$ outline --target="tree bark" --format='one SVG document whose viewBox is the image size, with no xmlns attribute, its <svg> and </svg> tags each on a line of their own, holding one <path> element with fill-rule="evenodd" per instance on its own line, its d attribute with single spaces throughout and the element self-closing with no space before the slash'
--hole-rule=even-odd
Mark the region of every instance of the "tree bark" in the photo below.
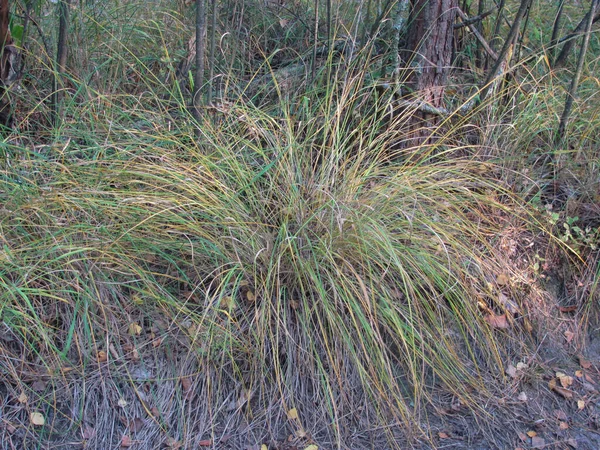
<svg viewBox="0 0 600 450">
<path fill-rule="evenodd" d="M 414 96 L 436 108 L 442 105 L 446 82 L 451 63 L 453 40 L 453 27 L 457 13 L 458 0 L 415 0 L 413 4 L 411 25 L 408 34 L 408 47 L 411 51 L 409 62 L 410 70 L 408 85 L 413 90 Z"/>
</svg>

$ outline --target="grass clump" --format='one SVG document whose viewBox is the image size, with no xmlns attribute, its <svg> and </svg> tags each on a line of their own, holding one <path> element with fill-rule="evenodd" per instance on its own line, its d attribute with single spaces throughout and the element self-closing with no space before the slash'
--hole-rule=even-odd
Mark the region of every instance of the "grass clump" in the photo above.
<svg viewBox="0 0 600 450">
<path fill-rule="evenodd" d="M 82 149 L 70 142 L 60 150 L 17 159 L 4 169 L 0 190 L 5 201 L 0 215 L 3 243 L 0 273 L 3 321 L 14 337 L 3 370 L 13 374 L 13 389 L 24 388 L 16 366 L 33 361 L 52 379 L 66 368 L 94 380 L 109 406 L 119 399 L 103 382 L 105 370 L 115 371 L 124 391 L 151 376 L 156 400 L 190 373 L 201 388 L 196 392 L 209 407 L 203 433 L 224 433 L 220 420 L 247 421 L 261 438 L 271 438 L 288 424 L 285 414 L 294 408 L 300 413 L 295 436 L 336 446 L 353 445 L 353 428 L 369 440 L 401 446 L 401 436 L 425 436 L 419 426 L 435 399 L 450 394 L 456 405 L 478 411 L 481 398 L 494 396 L 485 381 L 500 372 L 507 351 L 498 339 L 518 345 L 518 324 L 509 332 L 489 325 L 490 314 L 505 312 L 492 286 L 496 276 L 505 270 L 494 256 L 492 241 L 505 225 L 511 201 L 507 193 L 478 174 L 488 166 L 468 157 L 443 158 L 445 153 L 469 151 L 442 144 L 397 150 L 400 137 L 396 123 L 378 134 L 371 131 L 381 112 L 361 116 L 348 113 L 361 94 L 358 83 L 314 106 L 299 120 L 288 113 L 284 104 L 276 117 L 241 102 L 229 103 L 202 124 L 199 141 L 177 128 L 135 134 L 129 126 L 111 130 L 111 151 L 93 151 L 94 158 L 81 158 Z M 198 428 L 184 415 L 168 430 L 192 445 L 195 438 L 183 430 Z M 68 419 L 75 426 L 90 421 L 86 398 L 71 399 L 81 411 Z M 185 412 L 185 391 L 170 410 L 173 418 Z M 72 141 L 88 132 L 67 126 Z M 159 363 L 166 355 L 178 363 L 170 368 Z M 164 412 L 161 433 L 170 428 Z M 138 149 L 129 141 L 140 138 Z"/>
</svg>

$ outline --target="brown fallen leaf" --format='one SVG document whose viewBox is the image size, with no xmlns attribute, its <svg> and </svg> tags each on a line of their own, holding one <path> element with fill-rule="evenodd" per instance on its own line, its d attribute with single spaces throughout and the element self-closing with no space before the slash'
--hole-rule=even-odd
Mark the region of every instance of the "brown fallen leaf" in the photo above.
<svg viewBox="0 0 600 450">
<path fill-rule="evenodd" d="M 27 403 L 28 399 L 28 396 L 24 393 L 26 392 L 21 392 L 21 393 L 18 398 L 18 402 L 22 404 Z"/>
<path fill-rule="evenodd" d="M 552 390 L 560 395 L 566 399 L 572 399 L 574 395 L 574 394 L 571 390 L 558 386 L 555 378 L 554 378 L 548 383 L 548 387 Z"/>
<path fill-rule="evenodd" d="M 536 437 L 534 436 L 537 436 L 537 432 L 532 430 L 531 430 L 526 433 L 530 438 Z"/>
<path fill-rule="evenodd" d="M 542 438 L 538 436 L 535 436 L 531 438 L 532 443 L 531 441 L 532 448 L 540 449 L 544 447 L 545 447 L 545 440 Z"/>
<path fill-rule="evenodd" d="M 17 429 L 15 426 L 8 422 L 5 423 L 5 428 L 8 433 L 12 435 Z"/>
<path fill-rule="evenodd" d="M 559 421 L 559 429 L 563 430 L 567 430 L 569 427 L 568 423 L 566 422 L 561 421 L 560 423 Z"/>
<path fill-rule="evenodd" d="M 449 439 L 450 437 L 447 433 L 443 432 L 439 432 L 438 435 L 439 438 L 442 439 Z"/>
<path fill-rule="evenodd" d="M 524 442 L 528 441 L 528 437 L 525 433 L 519 432 L 517 434 L 520 439 Z"/>
<path fill-rule="evenodd" d="M 99 351 L 98 351 L 96 356 L 97 362 L 101 363 L 107 361 L 107 355 L 106 351 L 101 350 Z"/>
<path fill-rule="evenodd" d="M 45 390 L 47 385 L 47 384 L 45 381 L 41 380 L 38 379 L 32 383 L 31 388 L 35 391 L 40 392 Z"/>
<path fill-rule="evenodd" d="M 576 311 L 578 307 L 577 305 L 572 305 L 568 306 L 560 306 L 559 309 L 561 312 L 566 313 Z"/>
<path fill-rule="evenodd" d="M 180 380 L 182 387 L 183 390 L 186 394 L 191 389 L 192 381 L 190 377 L 181 377 Z"/>
<path fill-rule="evenodd" d="M 128 334 L 132 336 L 136 336 L 141 334 L 142 330 L 142 328 L 138 323 L 134 322 L 130 324 L 128 328 Z"/>
<path fill-rule="evenodd" d="M 212 445 L 212 440 L 210 439 L 206 439 L 198 442 L 198 445 L 202 447 L 207 447 Z"/>
<path fill-rule="evenodd" d="M 573 378 L 561 372 L 556 372 L 556 377 L 559 379 L 560 383 L 563 388 L 567 388 L 573 384 Z"/>
<path fill-rule="evenodd" d="M 585 408 L 586 404 L 584 400 L 579 400 L 578 399 L 577 404 L 579 410 L 583 410 Z"/>
<path fill-rule="evenodd" d="M 589 369 L 592 367 L 592 363 L 588 360 L 584 358 L 584 357 L 580 355 L 579 357 L 579 361 L 580 365 L 583 369 Z"/>
<path fill-rule="evenodd" d="M 565 412 L 557 409 L 558 410 L 554 410 L 554 415 L 558 420 L 563 421 L 567 421 L 568 419 L 568 418 Z"/>
<path fill-rule="evenodd" d="M 182 447 L 183 445 L 183 443 L 171 437 L 168 437 L 165 442 L 165 445 L 170 449 L 176 450 Z"/>
<path fill-rule="evenodd" d="M 89 440 L 93 438 L 95 436 L 96 432 L 95 428 L 92 427 L 88 425 L 85 425 L 82 430 L 82 438 L 85 440 Z"/>
<path fill-rule="evenodd" d="M 573 339 L 575 335 L 572 331 L 571 331 L 568 330 L 564 332 L 565 340 L 566 338 L 567 343 L 570 343 Z"/>
<path fill-rule="evenodd" d="M 133 441 L 132 440 L 128 435 L 124 435 L 121 440 L 120 443 L 120 447 L 125 448 L 131 447 L 133 445 Z"/>
<path fill-rule="evenodd" d="M 578 444 L 576 439 L 572 438 L 571 438 L 566 441 L 566 442 L 569 446 L 575 449 L 578 448 Z"/>
<path fill-rule="evenodd" d="M 511 364 L 505 369 L 506 374 L 512 378 L 515 378 L 517 375 L 517 369 Z"/>
<path fill-rule="evenodd" d="M 45 419 L 43 415 L 41 413 L 37 412 L 34 412 L 30 413 L 30 423 L 36 426 L 43 426 L 45 423 Z"/>
<path fill-rule="evenodd" d="M 501 274 L 499 274 L 496 279 L 497 284 L 501 286 L 508 285 L 509 283 L 509 276 L 503 273 Z"/>
<path fill-rule="evenodd" d="M 296 408 L 291 408 L 287 413 L 287 417 L 289 420 L 293 420 L 298 419 L 299 416 Z"/>
<path fill-rule="evenodd" d="M 485 322 L 489 324 L 492 328 L 501 329 L 509 329 L 509 324 L 505 314 L 500 315 L 496 315 L 491 313 L 484 318 Z"/>
<path fill-rule="evenodd" d="M 145 424 L 143 420 L 140 418 L 135 418 L 132 420 L 127 421 L 127 425 L 131 431 L 135 433 L 140 432 L 143 428 Z"/>
<path fill-rule="evenodd" d="M 151 415 L 156 418 L 158 418 L 160 415 L 160 413 L 157 407 L 155 406 L 153 406 L 150 410 Z"/>
<path fill-rule="evenodd" d="M 518 396 L 518 400 L 524 402 L 528 401 L 528 397 L 526 393 L 525 392 L 521 392 Z"/>
</svg>

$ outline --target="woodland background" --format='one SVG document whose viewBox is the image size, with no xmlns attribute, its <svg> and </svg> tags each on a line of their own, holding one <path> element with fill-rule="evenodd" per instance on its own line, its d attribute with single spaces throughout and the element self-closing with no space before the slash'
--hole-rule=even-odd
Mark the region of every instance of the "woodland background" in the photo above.
<svg viewBox="0 0 600 450">
<path fill-rule="evenodd" d="M 266 449 L 467 448 L 600 448 L 600 256 L 600 134 L 598 0 L 377 0 L 13 1 L 0 0 L 1 65 L 0 140 L 0 448 Z"/>
</svg>

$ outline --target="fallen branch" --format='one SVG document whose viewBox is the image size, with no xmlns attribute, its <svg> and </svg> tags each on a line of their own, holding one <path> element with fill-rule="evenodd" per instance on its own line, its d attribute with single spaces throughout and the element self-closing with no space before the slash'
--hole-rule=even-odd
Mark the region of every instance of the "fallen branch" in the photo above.
<svg viewBox="0 0 600 450">
<path fill-rule="evenodd" d="M 487 42 L 481 34 L 473 24 L 472 19 L 469 19 L 467 15 L 459 8 L 457 8 L 458 15 L 464 20 L 463 24 L 467 24 L 466 25 L 475 36 L 482 45 L 488 55 L 495 61 L 497 61 L 498 57 L 495 51 L 491 48 Z M 485 13 L 481 15 L 483 17 Z"/>
</svg>

